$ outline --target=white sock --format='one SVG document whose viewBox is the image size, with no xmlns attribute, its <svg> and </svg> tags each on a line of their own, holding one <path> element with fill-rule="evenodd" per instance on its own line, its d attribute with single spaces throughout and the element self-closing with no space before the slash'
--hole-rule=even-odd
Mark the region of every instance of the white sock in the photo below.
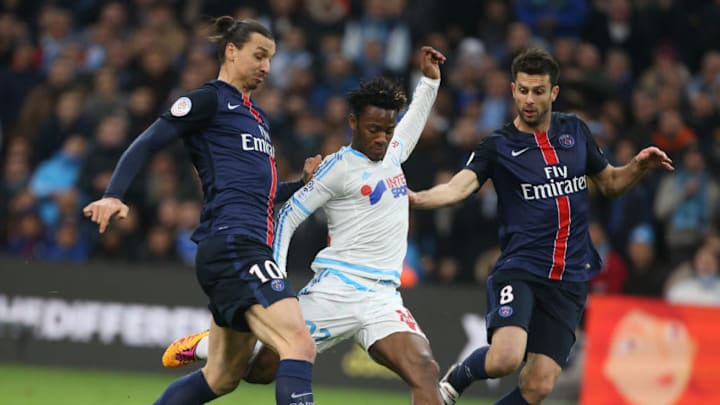
<svg viewBox="0 0 720 405">
<path fill-rule="evenodd" d="M 209 337 L 207 336 L 205 337 L 204 337 L 199 341 L 195 351 L 195 355 L 196 359 L 201 360 L 206 360 L 208 356 Z"/>
</svg>

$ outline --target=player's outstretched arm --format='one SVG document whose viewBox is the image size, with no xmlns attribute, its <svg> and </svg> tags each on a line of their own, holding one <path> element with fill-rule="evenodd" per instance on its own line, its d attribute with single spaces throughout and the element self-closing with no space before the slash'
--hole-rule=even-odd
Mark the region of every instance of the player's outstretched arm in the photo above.
<svg viewBox="0 0 720 405">
<path fill-rule="evenodd" d="M 396 150 L 392 147 L 389 154 L 399 153 L 399 162 L 405 162 L 413 151 L 421 135 L 431 111 L 436 98 L 440 83 L 441 75 L 440 66 L 446 59 L 444 55 L 433 48 L 425 45 L 421 50 L 420 62 L 419 66 L 424 76 L 419 82 L 413 93 L 412 101 L 407 111 L 395 128 L 393 139 L 399 140 L 403 147 Z"/>
<path fill-rule="evenodd" d="M 99 232 L 103 233 L 112 218 L 117 215 L 119 219 L 126 218 L 128 211 L 128 206 L 123 203 L 121 199 L 140 170 L 154 153 L 166 145 L 177 140 L 179 136 L 177 130 L 164 119 L 156 119 L 156 121 L 140 134 L 124 152 L 114 170 L 109 184 L 102 198 L 87 205 L 83 210 L 84 215 L 99 225 Z"/>
<path fill-rule="evenodd" d="M 592 177 L 594 181 L 604 195 L 611 197 L 619 196 L 627 191 L 631 188 L 648 172 L 655 169 L 662 168 L 670 171 L 674 170 L 671 160 L 663 150 L 653 146 L 642 150 L 634 157 L 630 163 L 620 167 L 616 167 L 609 165 L 604 169 Z"/>
<path fill-rule="evenodd" d="M 409 192 L 410 203 L 413 208 L 424 209 L 430 209 L 442 207 L 454 204 L 464 199 L 480 187 L 476 174 L 472 170 L 464 169 L 454 175 L 452 179 L 447 183 L 437 185 L 430 189 L 418 192 Z"/>
</svg>

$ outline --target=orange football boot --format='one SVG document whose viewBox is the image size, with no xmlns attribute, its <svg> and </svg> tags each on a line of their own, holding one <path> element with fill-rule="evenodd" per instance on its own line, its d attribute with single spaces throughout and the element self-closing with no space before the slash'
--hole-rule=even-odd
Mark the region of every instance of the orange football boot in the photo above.
<svg viewBox="0 0 720 405">
<path fill-rule="evenodd" d="M 195 356 L 197 346 L 201 339 L 209 335 L 209 331 L 207 330 L 192 335 L 179 338 L 169 345 L 162 357 L 162 363 L 165 368 L 175 368 L 188 365 L 198 360 Z"/>
</svg>

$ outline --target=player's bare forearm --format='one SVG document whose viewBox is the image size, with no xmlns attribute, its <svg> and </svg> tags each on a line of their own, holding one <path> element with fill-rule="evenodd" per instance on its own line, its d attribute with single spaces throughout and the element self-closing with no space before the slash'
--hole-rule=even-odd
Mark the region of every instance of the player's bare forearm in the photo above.
<svg viewBox="0 0 720 405">
<path fill-rule="evenodd" d="M 440 184 L 428 190 L 417 192 L 410 192 L 409 196 L 412 207 L 420 209 L 432 209 L 452 205 L 464 199 L 473 192 L 478 189 L 480 185 L 474 172 L 470 170 L 464 169 L 458 173 L 447 183 Z"/>
<path fill-rule="evenodd" d="M 450 188 L 448 184 L 441 184 L 427 190 L 418 192 L 411 192 L 410 197 L 411 207 L 418 209 L 433 209 L 451 205 L 460 200 L 450 193 Z"/>
<path fill-rule="evenodd" d="M 609 180 L 604 183 L 606 184 L 599 184 L 601 190 L 605 196 L 612 197 L 620 196 L 629 190 L 639 182 L 648 170 L 647 169 L 643 169 L 637 164 L 630 163 L 620 167 L 609 167 L 610 173 Z"/>
<path fill-rule="evenodd" d="M 671 159 L 661 150 L 655 147 L 648 147 L 639 152 L 628 164 L 620 167 L 614 167 L 610 165 L 593 177 L 594 180 L 604 195 L 611 197 L 615 197 L 621 195 L 626 192 L 639 182 L 646 173 L 657 168 L 662 168 L 670 171 L 674 170 Z"/>
</svg>

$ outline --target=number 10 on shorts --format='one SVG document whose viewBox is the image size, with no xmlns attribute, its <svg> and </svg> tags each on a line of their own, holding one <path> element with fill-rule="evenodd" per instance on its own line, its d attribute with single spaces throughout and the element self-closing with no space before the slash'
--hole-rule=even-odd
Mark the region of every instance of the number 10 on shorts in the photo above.
<svg viewBox="0 0 720 405">
<path fill-rule="evenodd" d="M 279 268 L 275 262 L 267 259 L 264 263 L 264 269 L 261 269 L 257 263 L 250 268 L 249 273 L 257 277 L 263 284 L 273 279 L 283 279 L 287 277 L 287 272 Z"/>
</svg>

